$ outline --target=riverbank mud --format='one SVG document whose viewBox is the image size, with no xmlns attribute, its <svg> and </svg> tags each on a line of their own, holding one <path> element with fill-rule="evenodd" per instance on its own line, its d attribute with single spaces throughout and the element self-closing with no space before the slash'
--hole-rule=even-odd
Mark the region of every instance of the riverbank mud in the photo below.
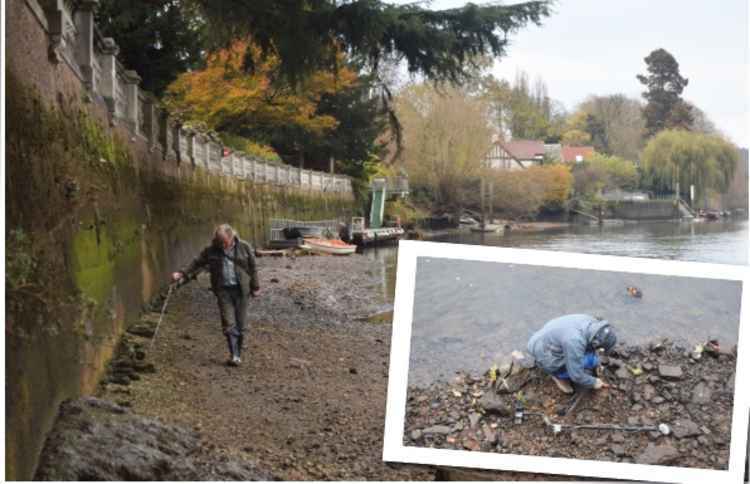
<svg viewBox="0 0 750 484">
<path fill-rule="evenodd" d="M 562 416 L 571 399 L 557 388 L 549 377 L 538 369 L 502 368 L 478 377 L 460 373 L 450 383 L 437 383 L 424 388 L 411 387 L 408 393 L 403 445 L 479 451 L 713 469 L 726 469 L 728 465 L 736 358 L 736 347 L 730 350 L 704 345 L 686 348 L 665 340 L 642 346 L 618 346 L 602 367 L 604 380 L 611 384 L 610 388 L 584 394 L 575 408 Z M 658 429 L 659 423 L 669 426 L 668 435 Z M 601 425 L 622 427 L 609 429 L 593 428 Z M 551 424 L 561 424 L 558 433 Z M 518 421 L 519 407 L 524 415 Z"/>
<path fill-rule="evenodd" d="M 172 294 L 166 314 L 158 330 L 153 348 L 148 349 L 159 313 L 150 313 L 133 325 L 97 396 L 114 402 L 138 415 L 194 432 L 233 462 L 253 461 L 263 473 L 282 479 L 372 479 L 377 480 L 434 479 L 434 471 L 428 468 L 388 466 L 382 462 L 382 445 L 391 325 L 367 323 L 367 317 L 384 307 L 372 288 L 381 284 L 377 262 L 360 255 L 345 257 L 317 256 L 257 259 L 262 295 L 250 301 L 248 334 L 241 367 L 226 367 L 227 349 L 220 328 L 218 309 L 205 274 Z M 220 478 L 207 473 L 195 480 Z M 161 309 L 161 301 L 156 300 L 151 309 Z M 149 479 L 161 479 L 155 473 Z"/>
</svg>

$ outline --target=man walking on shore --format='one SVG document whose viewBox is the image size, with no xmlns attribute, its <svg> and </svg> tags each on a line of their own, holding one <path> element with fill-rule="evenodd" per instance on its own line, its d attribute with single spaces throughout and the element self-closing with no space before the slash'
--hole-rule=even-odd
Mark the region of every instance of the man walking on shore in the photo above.
<svg viewBox="0 0 750 484">
<path fill-rule="evenodd" d="M 537 365 L 550 375 L 560 390 L 569 394 L 574 392 L 571 382 L 584 388 L 600 389 L 608 386 L 604 381 L 594 375 L 599 365 L 598 350 L 609 352 L 614 346 L 617 340 L 614 330 L 607 321 L 584 314 L 573 314 L 551 319 L 540 330 L 533 334 L 528 343 L 528 350 L 534 357 Z"/>
<path fill-rule="evenodd" d="M 215 228 L 212 244 L 207 247 L 185 268 L 172 274 L 173 280 L 194 279 L 200 271 L 207 268 L 210 272 L 211 288 L 217 298 L 223 332 L 227 340 L 230 355 L 227 363 L 231 366 L 238 366 L 241 362 L 241 354 L 243 343 L 246 317 L 249 296 L 257 297 L 259 293 L 259 286 L 253 249 L 249 243 L 241 239 L 228 223 Z"/>
</svg>

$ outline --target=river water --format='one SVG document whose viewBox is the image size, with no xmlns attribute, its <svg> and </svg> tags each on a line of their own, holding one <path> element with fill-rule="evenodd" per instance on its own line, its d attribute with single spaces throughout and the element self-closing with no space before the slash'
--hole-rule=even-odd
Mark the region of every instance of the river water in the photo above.
<svg viewBox="0 0 750 484">
<path fill-rule="evenodd" d="M 529 336 L 547 320 L 562 314 L 581 312 L 603 316 L 615 324 L 622 339 L 630 343 L 637 343 L 656 337 L 668 337 L 691 343 L 717 336 L 723 344 L 735 344 L 737 337 L 741 286 L 735 282 L 647 275 L 638 275 L 440 259 L 418 259 L 410 362 L 410 384 L 421 385 L 450 378 L 458 369 L 481 373 L 493 364 L 505 361 L 511 350 L 524 348 Z M 710 223 L 668 222 L 629 224 L 617 226 L 572 226 L 536 232 L 512 232 L 503 234 L 481 234 L 463 231 L 437 236 L 431 240 L 463 244 L 486 245 L 731 264 L 748 264 L 748 221 L 725 221 Z M 395 289 L 396 246 L 366 250 L 365 255 L 382 260 L 383 294 L 392 299 Z M 638 286 L 645 294 L 640 300 L 627 295 L 626 286 Z"/>
</svg>

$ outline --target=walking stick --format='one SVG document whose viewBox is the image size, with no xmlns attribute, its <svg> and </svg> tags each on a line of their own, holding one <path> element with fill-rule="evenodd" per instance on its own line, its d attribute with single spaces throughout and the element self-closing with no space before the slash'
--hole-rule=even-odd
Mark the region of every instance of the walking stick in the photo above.
<svg viewBox="0 0 750 484">
<path fill-rule="evenodd" d="M 149 353 L 152 348 L 158 333 L 159 327 L 162 321 L 169 299 L 174 288 L 177 283 L 171 283 L 169 286 L 169 290 L 162 307 L 160 316 L 155 329 L 154 334 L 149 345 Z"/>
</svg>

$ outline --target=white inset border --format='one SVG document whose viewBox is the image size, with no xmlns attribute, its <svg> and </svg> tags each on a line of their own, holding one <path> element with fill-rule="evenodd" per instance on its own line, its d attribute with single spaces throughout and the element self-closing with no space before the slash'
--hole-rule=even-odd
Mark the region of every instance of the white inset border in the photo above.
<svg viewBox="0 0 750 484">
<path fill-rule="evenodd" d="M 740 266 L 599 255 L 428 242 L 403 241 L 399 245 L 390 360 L 383 456 L 383 461 L 501 470 L 621 479 L 682 483 L 739 483 L 743 480 L 748 432 L 748 404 L 750 400 L 750 339 L 748 266 Z M 732 421 L 729 467 L 727 471 L 534 456 L 403 446 L 403 440 L 417 257 L 430 257 L 463 260 L 512 263 L 553 267 L 636 273 L 739 281 L 743 283 Z"/>
</svg>

